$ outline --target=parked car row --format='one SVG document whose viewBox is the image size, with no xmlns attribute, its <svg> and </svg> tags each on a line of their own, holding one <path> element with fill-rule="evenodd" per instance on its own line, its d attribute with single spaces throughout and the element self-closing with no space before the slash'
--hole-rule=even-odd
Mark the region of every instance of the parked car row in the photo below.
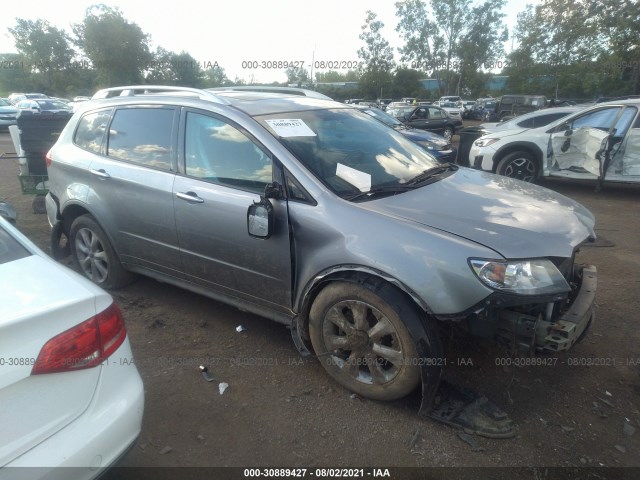
<svg viewBox="0 0 640 480">
<path fill-rule="evenodd" d="M 409 127 L 392 116 L 378 109 L 373 109 L 364 107 L 363 111 L 390 127 L 395 129 L 414 142 L 426 149 L 437 159 L 442 162 L 455 162 L 457 152 L 456 148 L 452 146 L 451 141 L 443 137 L 430 132 Z"/>
<path fill-rule="evenodd" d="M 443 136 L 446 140 L 450 142 L 453 135 L 463 126 L 459 110 L 456 116 L 447 112 L 444 108 L 431 105 L 432 106 L 405 106 L 388 108 L 387 113 L 393 116 L 411 128 L 430 131 Z"/>
</svg>

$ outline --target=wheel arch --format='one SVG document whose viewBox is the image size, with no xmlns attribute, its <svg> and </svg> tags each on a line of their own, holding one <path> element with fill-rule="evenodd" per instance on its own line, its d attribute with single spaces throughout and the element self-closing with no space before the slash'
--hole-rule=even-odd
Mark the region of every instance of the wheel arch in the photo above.
<svg viewBox="0 0 640 480">
<path fill-rule="evenodd" d="M 52 251 L 56 251 L 56 241 L 58 245 L 63 235 L 67 238 L 67 243 L 69 240 L 69 236 L 72 224 L 78 218 L 83 215 L 89 215 L 98 225 L 104 232 L 113 248 L 118 260 L 121 260 L 118 252 L 115 248 L 112 236 L 108 230 L 104 226 L 97 215 L 85 204 L 73 201 L 64 206 L 64 210 L 60 210 L 59 215 L 62 224 L 61 231 L 57 234 L 61 237 L 56 239 L 52 238 Z M 65 250 L 60 249 L 59 252 L 63 252 Z"/>
<path fill-rule="evenodd" d="M 399 280 L 379 270 L 370 267 L 359 265 L 339 265 L 324 270 L 315 275 L 301 290 L 295 303 L 297 316 L 295 317 L 299 334 L 306 344 L 309 339 L 308 329 L 309 315 L 313 302 L 321 290 L 330 283 L 337 281 L 350 282 L 362 285 L 374 292 L 386 284 L 392 286 L 401 293 L 424 314 L 432 314 L 430 307 L 415 291 Z"/>
<path fill-rule="evenodd" d="M 539 146 L 532 142 L 519 141 L 510 143 L 498 149 L 493 156 L 493 161 L 492 172 L 496 174 L 497 167 L 499 163 L 506 155 L 519 151 L 524 151 L 532 154 L 538 163 L 539 171 L 541 173 L 543 169 L 543 153 Z"/>
<path fill-rule="evenodd" d="M 409 302 L 409 306 L 415 307 L 417 315 L 403 316 L 403 322 L 415 344 L 418 357 L 423 358 L 430 358 L 435 347 L 437 352 L 441 351 L 441 341 L 435 324 L 436 320 L 426 302 L 402 282 L 378 270 L 366 266 L 344 265 L 329 269 L 317 275 L 307 283 L 299 300 L 300 307 L 298 316 L 292 321 L 292 332 L 296 345 L 300 349 L 298 341 L 303 342 L 307 350 L 303 355 L 309 355 L 313 349 L 311 344 L 309 332 L 309 313 L 314 300 L 324 287 L 336 281 L 345 282 L 351 282 L 361 285 L 377 294 L 381 289 L 390 288 L 394 290 Z M 437 368 L 425 361 L 420 368 L 422 399 L 418 415 L 427 416 L 434 403 L 441 374 L 441 368 Z M 428 317 L 431 317 L 431 324 Z M 295 338 L 296 334 L 300 337 Z"/>
</svg>

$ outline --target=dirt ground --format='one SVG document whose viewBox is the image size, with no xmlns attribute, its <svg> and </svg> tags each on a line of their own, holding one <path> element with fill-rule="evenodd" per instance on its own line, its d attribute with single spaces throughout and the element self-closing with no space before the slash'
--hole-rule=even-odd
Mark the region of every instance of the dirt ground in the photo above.
<svg viewBox="0 0 640 480">
<path fill-rule="evenodd" d="M 541 467 L 597 467 L 601 479 L 614 467 L 640 467 L 640 387 L 640 345 L 638 331 L 640 312 L 640 187 L 608 185 L 602 193 L 595 193 L 593 185 L 545 180 L 545 185 L 584 204 L 597 216 L 597 232 L 610 246 L 584 248 L 578 259 L 598 267 L 597 318 L 588 336 L 568 354 L 558 355 L 555 365 L 532 367 L 499 366 L 506 353 L 486 345 L 456 341 L 449 354 L 445 375 L 487 396 L 510 415 L 517 426 L 516 438 L 501 440 L 472 436 L 474 447 L 458 438 L 458 430 L 415 415 L 420 401 L 418 394 L 397 402 L 383 403 L 354 398 L 326 375 L 317 359 L 300 359 L 286 327 L 177 288 L 143 278 L 127 288 L 112 293 L 123 308 L 136 363 L 144 382 L 146 397 L 142 434 L 121 465 L 127 467 L 233 466 L 238 467 L 470 467 L 480 473 L 480 467 L 536 467 L 530 478 L 550 478 Z M 49 228 L 45 215 L 32 213 L 32 197 L 19 191 L 17 159 L 0 158 L 0 198 L 13 204 L 19 212 L 17 227 L 48 253 Z M 0 152 L 13 152 L 8 134 L 0 132 Z M 216 381 L 206 382 L 197 367 L 206 364 Z M 628 478 L 640 474 L 640 469 L 614 469 Z M 111 478 L 132 478 L 124 470 L 112 473 Z M 219 381 L 229 384 L 223 395 L 219 391 Z M 179 471 L 173 471 L 176 478 L 185 478 Z M 240 324 L 247 330 L 235 331 Z"/>
</svg>

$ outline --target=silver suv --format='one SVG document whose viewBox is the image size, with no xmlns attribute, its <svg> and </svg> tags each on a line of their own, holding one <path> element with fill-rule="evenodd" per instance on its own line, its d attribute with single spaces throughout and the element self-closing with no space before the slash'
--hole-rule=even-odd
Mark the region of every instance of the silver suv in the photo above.
<svg viewBox="0 0 640 480">
<path fill-rule="evenodd" d="M 313 350 L 328 373 L 341 385 L 365 397 L 384 400 L 401 398 L 422 384 L 423 408 L 430 408 L 444 362 L 439 325 L 444 322 L 524 351 L 561 351 L 572 347 L 591 321 L 596 279 L 595 267 L 580 266 L 575 258 L 582 242 L 594 239 L 594 216 L 578 203 L 541 187 L 441 162 L 406 137 L 352 106 L 293 92 L 211 91 L 176 87 L 133 86 L 107 90 L 99 99 L 82 103 L 48 155 L 49 192 L 46 202 L 55 256 L 71 254 L 79 270 L 99 285 L 109 288 L 124 287 L 136 272 L 197 292 L 290 326 L 301 354 Z"/>
</svg>

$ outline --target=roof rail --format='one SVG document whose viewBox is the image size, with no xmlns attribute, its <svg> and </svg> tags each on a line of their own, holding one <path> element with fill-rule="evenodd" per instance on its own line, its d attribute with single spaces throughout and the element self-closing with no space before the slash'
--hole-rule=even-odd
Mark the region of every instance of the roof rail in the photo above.
<svg viewBox="0 0 640 480">
<path fill-rule="evenodd" d="M 293 87 L 267 86 L 258 85 L 256 86 L 240 86 L 218 87 L 206 89 L 208 91 L 214 92 L 231 91 L 244 91 L 270 93 L 277 93 L 301 96 L 305 96 L 313 98 L 328 100 L 333 100 L 333 99 L 325 95 L 315 91 L 301 88 Z"/>
<path fill-rule="evenodd" d="M 170 92 L 195 94 L 199 99 L 208 100 L 221 104 L 231 104 L 228 100 L 221 97 L 210 91 L 191 87 L 173 86 L 151 85 L 133 85 L 129 86 L 113 87 L 99 90 L 91 97 L 92 100 L 108 98 L 120 96 L 131 96 Z"/>
</svg>

